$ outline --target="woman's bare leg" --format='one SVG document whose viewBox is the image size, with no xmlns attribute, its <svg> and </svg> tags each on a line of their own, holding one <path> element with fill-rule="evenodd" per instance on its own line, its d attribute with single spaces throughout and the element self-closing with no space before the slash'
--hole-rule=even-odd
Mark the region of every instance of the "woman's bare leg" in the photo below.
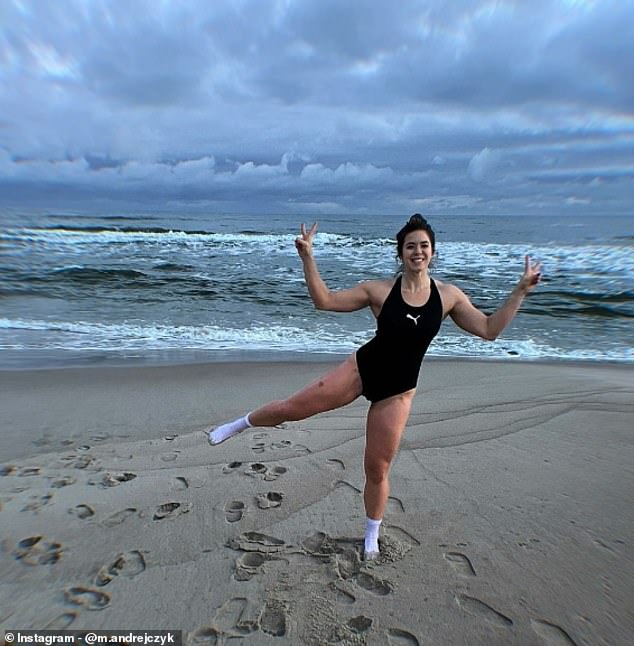
<svg viewBox="0 0 634 646">
<path fill-rule="evenodd" d="M 220 426 L 214 430 L 208 431 L 210 444 L 218 444 L 251 426 L 276 426 L 287 421 L 296 421 L 343 406 L 351 402 L 361 394 L 362 386 L 354 355 L 351 355 L 348 359 L 328 373 L 296 393 L 284 400 L 273 401 L 258 408 L 243 418 Z"/>
<path fill-rule="evenodd" d="M 366 479 L 364 491 L 364 501 L 367 519 L 365 551 L 368 558 L 378 555 L 378 528 L 383 517 L 389 494 L 389 471 L 393 460 L 398 450 L 399 444 L 409 416 L 412 401 L 415 391 L 411 390 L 406 393 L 372 404 L 368 412 L 366 432 L 366 446 L 364 460 L 364 467 Z"/>
<path fill-rule="evenodd" d="M 287 421 L 298 421 L 326 411 L 341 407 L 353 401 L 361 394 L 362 387 L 354 356 L 353 354 L 341 364 L 328 373 L 286 399 L 271 402 L 262 406 L 249 414 L 249 420 L 253 426 L 275 426 Z"/>
</svg>

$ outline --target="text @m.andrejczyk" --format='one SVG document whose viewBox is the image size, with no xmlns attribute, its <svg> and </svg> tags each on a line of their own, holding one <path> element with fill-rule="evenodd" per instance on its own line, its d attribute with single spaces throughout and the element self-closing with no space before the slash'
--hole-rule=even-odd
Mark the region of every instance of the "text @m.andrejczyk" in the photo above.
<svg viewBox="0 0 634 646">
<path fill-rule="evenodd" d="M 54 646 L 63 644 L 81 646 L 98 646 L 102 644 L 115 644 L 131 646 L 182 646 L 182 630 L 132 630 L 60 630 L 56 631 L 50 630 L 6 630 L 4 636 L 6 644 L 18 646 L 27 645 L 35 645 Z"/>
</svg>

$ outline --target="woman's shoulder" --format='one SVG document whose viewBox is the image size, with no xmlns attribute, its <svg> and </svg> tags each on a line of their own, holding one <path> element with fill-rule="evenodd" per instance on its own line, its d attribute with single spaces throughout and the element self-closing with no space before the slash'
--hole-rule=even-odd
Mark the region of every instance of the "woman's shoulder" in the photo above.
<svg viewBox="0 0 634 646">
<path fill-rule="evenodd" d="M 379 279 L 366 281 L 363 283 L 370 294 L 379 294 L 388 293 L 393 287 L 395 283 L 398 278 L 394 278 Z"/>
<path fill-rule="evenodd" d="M 398 278 L 389 278 L 387 279 L 381 279 L 366 281 L 362 284 L 364 285 L 368 295 L 371 309 L 376 318 L 378 316 L 384 303 L 391 291 L 397 279 Z"/>
<path fill-rule="evenodd" d="M 435 279 L 434 280 L 438 291 L 446 304 L 456 303 L 463 299 L 467 297 L 460 288 L 453 284 Z"/>
<path fill-rule="evenodd" d="M 435 284 L 439 291 L 451 291 L 457 289 L 453 284 L 443 281 L 434 278 L 433 280 Z"/>
</svg>

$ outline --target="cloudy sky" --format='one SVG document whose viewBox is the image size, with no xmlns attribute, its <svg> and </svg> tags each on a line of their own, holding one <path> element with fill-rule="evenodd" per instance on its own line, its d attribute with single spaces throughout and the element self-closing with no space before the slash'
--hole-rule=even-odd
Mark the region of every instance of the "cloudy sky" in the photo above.
<svg viewBox="0 0 634 646">
<path fill-rule="evenodd" d="M 189 0 L 1 0 L 0 5 L 0 207 L 87 210 L 151 209 L 233 213 L 456 213 L 633 214 L 634 193 L 634 0 Z"/>
</svg>

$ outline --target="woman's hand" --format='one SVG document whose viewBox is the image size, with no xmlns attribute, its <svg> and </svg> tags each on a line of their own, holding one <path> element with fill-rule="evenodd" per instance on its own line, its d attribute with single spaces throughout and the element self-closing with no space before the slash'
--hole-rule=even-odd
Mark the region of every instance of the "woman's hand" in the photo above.
<svg viewBox="0 0 634 646">
<path fill-rule="evenodd" d="M 524 293 L 528 293 L 540 282 L 542 274 L 542 262 L 531 264 L 530 256 L 526 255 L 525 258 L 525 268 L 524 273 L 521 278 L 518 285 L 519 289 Z"/>
<path fill-rule="evenodd" d="M 304 222 L 301 224 L 300 231 L 301 235 L 295 239 L 295 245 L 299 255 L 303 259 L 312 257 L 312 249 L 313 239 L 318 227 L 318 225 L 316 221 L 307 232 Z"/>
</svg>

